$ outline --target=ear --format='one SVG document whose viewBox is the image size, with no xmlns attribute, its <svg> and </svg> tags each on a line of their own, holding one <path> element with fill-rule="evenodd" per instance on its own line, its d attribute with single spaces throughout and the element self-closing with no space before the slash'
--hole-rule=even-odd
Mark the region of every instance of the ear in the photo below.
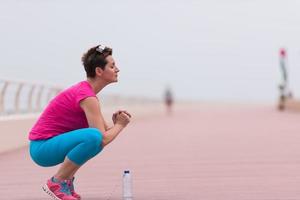
<svg viewBox="0 0 300 200">
<path fill-rule="evenodd" d="M 95 70 L 95 72 L 97 76 L 101 76 L 103 73 L 103 69 L 99 68 L 101 67 L 96 67 Z"/>
</svg>

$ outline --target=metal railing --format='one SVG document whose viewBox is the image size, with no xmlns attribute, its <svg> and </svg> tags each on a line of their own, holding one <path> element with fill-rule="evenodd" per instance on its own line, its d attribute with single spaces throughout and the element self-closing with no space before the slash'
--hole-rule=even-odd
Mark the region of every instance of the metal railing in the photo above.
<svg viewBox="0 0 300 200">
<path fill-rule="evenodd" d="M 0 115 L 18 114 L 25 113 L 31 113 L 40 112 L 45 105 L 58 93 L 64 88 L 61 87 L 48 85 L 44 84 L 28 82 L 28 81 L 15 80 L 11 80 L 0 78 Z"/>
<path fill-rule="evenodd" d="M 11 80 L 5 79 L 0 77 L 0 116 L 4 116 L 14 114 L 25 114 L 36 113 L 41 112 L 43 108 L 47 105 L 49 101 L 61 91 L 64 87 L 60 86 L 56 86 L 44 84 L 18 80 Z M 161 101 L 145 97 L 128 97 L 117 95 L 111 95 L 100 95 L 98 96 L 100 100 L 104 107 L 129 106 L 142 106 L 142 107 L 154 104 Z"/>
</svg>

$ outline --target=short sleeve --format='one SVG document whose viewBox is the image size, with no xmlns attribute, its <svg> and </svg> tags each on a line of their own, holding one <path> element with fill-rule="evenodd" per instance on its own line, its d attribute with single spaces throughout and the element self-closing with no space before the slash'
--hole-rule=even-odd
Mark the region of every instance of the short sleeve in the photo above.
<svg viewBox="0 0 300 200">
<path fill-rule="evenodd" d="M 81 86 L 83 87 L 78 88 L 77 92 L 76 93 L 76 104 L 79 105 L 80 101 L 81 101 L 87 98 L 88 97 L 94 97 L 98 98 L 97 97 L 90 87 L 89 87 L 85 85 Z"/>
</svg>

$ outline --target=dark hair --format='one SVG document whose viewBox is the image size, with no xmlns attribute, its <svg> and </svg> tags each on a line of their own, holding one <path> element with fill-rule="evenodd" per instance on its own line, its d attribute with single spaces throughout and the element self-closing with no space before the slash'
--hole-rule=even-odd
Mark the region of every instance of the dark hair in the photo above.
<svg viewBox="0 0 300 200">
<path fill-rule="evenodd" d="M 106 47 L 102 45 L 98 45 L 89 49 L 82 57 L 82 61 L 84 68 L 86 72 L 87 77 L 89 77 L 94 78 L 96 74 L 95 71 L 96 67 L 101 67 L 99 68 L 104 69 L 105 65 L 107 64 L 106 57 L 110 55 L 112 55 L 112 49 L 108 47 Z"/>
</svg>

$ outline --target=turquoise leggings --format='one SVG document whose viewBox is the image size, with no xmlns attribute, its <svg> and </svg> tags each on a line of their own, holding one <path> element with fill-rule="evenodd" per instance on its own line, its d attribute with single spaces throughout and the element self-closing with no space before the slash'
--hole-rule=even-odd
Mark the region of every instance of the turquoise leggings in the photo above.
<svg viewBox="0 0 300 200">
<path fill-rule="evenodd" d="M 82 165 L 87 161 L 98 154 L 102 149 L 102 133 L 98 129 L 94 128 L 85 128 L 72 131 L 44 140 L 38 140 L 30 142 L 30 155 L 34 162 L 41 166 L 46 167 L 54 166 L 63 162 L 66 157 L 73 162 L 78 165 Z"/>
</svg>

